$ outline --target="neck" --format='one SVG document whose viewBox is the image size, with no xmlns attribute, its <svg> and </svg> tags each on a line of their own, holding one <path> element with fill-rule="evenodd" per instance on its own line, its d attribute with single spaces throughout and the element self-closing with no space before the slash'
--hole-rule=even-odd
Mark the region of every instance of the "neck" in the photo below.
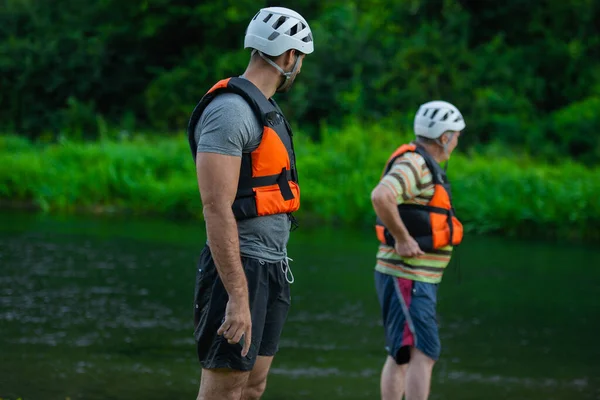
<svg viewBox="0 0 600 400">
<path fill-rule="evenodd" d="M 440 145 L 436 144 L 421 142 L 422 141 L 417 141 L 417 143 L 427 151 L 434 159 L 438 164 L 440 164 L 448 160 L 448 158 L 443 149 Z"/>
<path fill-rule="evenodd" d="M 271 66 L 263 62 L 252 60 L 242 76 L 254 84 L 264 95 L 269 100 L 275 93 L 280 83 L 281 77 L 280 73 Z"/>
</svg>

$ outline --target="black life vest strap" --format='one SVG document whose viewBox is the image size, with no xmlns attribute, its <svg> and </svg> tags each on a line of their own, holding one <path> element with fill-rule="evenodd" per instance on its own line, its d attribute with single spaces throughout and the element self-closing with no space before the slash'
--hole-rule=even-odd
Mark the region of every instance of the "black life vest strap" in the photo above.
<svg viewBox="0 0 600 400">
<path fill-rule="evenodd" d="M 292 174 L 290 170 L 283 168 L 281 172 L 277 174 L 259 177 L 241 177 L 238 186 L 238 192 L 236 197 L 241 197 L 251 195 L 253 191 L 253 188 L 269 186 L 277 184 L 278 185 L 283 197 L 287 201 L 293 199 L 294 197 L 290 187 L 289 182 L 292 178 Z"/>
<path fill-rule="evenodd" d="M 448 217 L 448 222 L 450 233 L 450 245 L 454 246 L 453 240 L 454 230 L 454 226 L 452 218 L 455 215 L 454 208 L 452 208 Z"/>
<path fill-rule="evenodd" d="M 409 209 L 422 211 L 426 211 L 443 215 L 450 216 L 454 215 L 454 214 L 453 210 L 448 210 L 443 208 L 426 205 L 412 204 L 402 204 L 397 207 L 400 209 Z"/>
<path fill-rule="evenodd" d="M 450 234 L 450 244 L 453 245 L 453 240 L 454 228 L 452 218 L 455 214 L 454 208 L 448 210 L 443 208 L 426 205 L 408 204 L 402 204 L 398 206 L 399 209 L 427 211 L 433 213 L 444 215 L 447 217 L 447 223 L 449 228 Z"/>
<path fill-rule="evenodd" d="M 447 176 L 448 160 L 442 168 L 423 147 L 417 144 L 416 152 L 420 154 L 424 158 L 432 176 L 433 183 L 442 185 L 447 192 L 451 202 L 451 193 L 448 185 Z M 452 218 L 455 214 L 453 207 L 451 210 L 444 210 L 441 214 L 447 215 L 447 223 L 449 227 L 450 235 L 450 244 L 453 245 L 454 228 Z"/>
</svg>

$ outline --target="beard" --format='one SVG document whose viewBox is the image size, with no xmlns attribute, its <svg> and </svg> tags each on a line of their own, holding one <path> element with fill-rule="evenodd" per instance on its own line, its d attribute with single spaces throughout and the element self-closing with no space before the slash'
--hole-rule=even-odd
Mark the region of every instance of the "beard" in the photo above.
<svg viewBox="0 0 600 400">
<path fill-rule="evenodd" d="M 297 75 L 298 74 L 295 74 L 292 76 L 279 87 L 276 91 L 276 93 L 286 93 L 290 91 L 293 84 Z M 285 76 L 281 78 L 285 79 Z"/>
</svg>

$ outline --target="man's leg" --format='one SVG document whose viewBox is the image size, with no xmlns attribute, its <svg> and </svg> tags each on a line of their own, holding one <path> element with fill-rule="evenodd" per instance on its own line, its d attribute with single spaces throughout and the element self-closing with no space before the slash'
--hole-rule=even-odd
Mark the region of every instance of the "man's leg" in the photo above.
<svg viewBox="0 0 600 400">
<path fill-rule="evenodd" d="M 410 355 L 409 348 L 414 345 L 414 337 L 408 322 L 408 306 L 410 305 L 413 281 L 407 280 L 375 271 L 375 285 L 382 312 L 383 325 L 385 329 L 387 357 L 381 375 L 380 387 L 382 400 L 401 400 L 405 391 L 405 377 Z"/>
<path fill-rule="evenodd" d="M 278 350 L 279 342 L 291 302 L 290 289 L 290 284 L 287 282 L 283 268 L 285 264 L 279 263 L 263 263 L 263 268 L 269 273 L 269 292 L 267 304 L 267 309 L 261 343 L 256 362 L 251 372 L 243 392 L 242 400 L 259 400 L 266 389 L 268 374 L 275 355 Z"/>
<path fill-rule="evenodd" d="M 425 400 L 429 397 L 431 379 L 433 367 L 441 352 L 441 347 L 436 316 L 437 288 L 436 284 L 420 282 L 414 282 L 410 307 L 410 313 L 416 337 L 415 344 L 410 347 L 410 360 L 406 376 L 405 396 L 407 400 Z"/>
<path fill-rule="evenodd" d="M 240 400 L 245 385 L 251 372 L 238 371 L 227 369 L 203 369 L 202 372 L 200 387 L 197 400 Z"/>
<path fill-rule="evenodd" d="M 267 273 L 258 260 L 242 258 L 243 265 L 248 283 L 250 308 L 252 320 L 252 342 L 249 353 L 245 356 L 241 356 L 242 344 L 230 344 L 221 336 L 217 335 L 217 330 L 224 318 L 228 296 L 218 275 L 209 250 L 204 250 L 199 264 L 195 298 L 195 320 L 196 326 L 195 335 L 197 342 L 198 358 L 203 368 L 198 396 L 198 400 L 240 400 L 245 386 L 258 358 L 265 324 L 268 293 L 263 289 L 264 283 L 268 278 Z"/>
<path fill-rule="evenodd" d="M 432 371 L 435 361 L 416 348 L 411 347 L 411 356 L 406 375 L 406 400 L 427 400 L 429 395 Z"/>
<path fill-rule="evenodd" d="M 267 379 L 268 374 L 273 358 L 272 356 L 259 356 L 250 374 L 242 393 L 241 400 L 259 400 L 266 389 Z"/>
<path fill-rule="evenodd" d="M 405 387 L 405 377 L 408 364 L 398 365 L 394 359 L 390 356 L 388 356 L 384 365 L 381 375 L 381 400 L 402 400 Z"/>
</svg>

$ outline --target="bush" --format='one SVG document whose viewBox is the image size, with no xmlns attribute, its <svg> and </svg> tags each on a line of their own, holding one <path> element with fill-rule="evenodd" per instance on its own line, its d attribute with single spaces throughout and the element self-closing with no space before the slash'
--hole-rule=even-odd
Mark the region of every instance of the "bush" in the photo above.
<svg viewBox="0 0 600 400">
<path fill-rule="evenodd" d="M 31 202 L 49 212 L 72 212 L 79 209 L 94 212 L 125 212 L 183 217 L 202 218 L 194 167 L 187 143 L 184 137 L 170 138 L 155 136 L 126 138 L 121 140 L 103 140 L 96 143 L 79 143 L 64 141 L 59 144 L 40 145 L 12 136 L 1 136 L 0 141 L 0 199 L 21 202 Z M 457 213 L 469 232 L 595 240 L 599 240 L 600 206 L 596 199 L 600 196 L 600 169 L 587 167 L 569 161 L 551 165 L 516 155 L 497 155 L 493 149 L 489 153 L 480 155 L 454 154 L 449 165 L 449 175 L 452 181 Z M 315 220 L 321 223 L 368 228 L 373 225 L 374 215 L 370 201 L 370 193 L 379 181 L 381 172 L 388 157 L 397 146 L 412 139 L 412 135 L 386 124 L 366 125 L 350 120 L 343 129 L 322 125 L 321 141 L 317 142 L 299 132 L 295 135 L 298 165 L 302 190 L 302 205 L 298 215 L 301 222 Z"/>
<path fill-rule="evenodd" d="M 569 154 L 579 161 L 588 164 L 597 162 L 600 158 L 600 142 L 598 139 L 598 130 L 600 126 L 600 115 L 597 110 L 600 110 L 600 97 L 591 97 L 580 102 L 575 103 L 563 109 L 556 112 L 552 115 L 551 136 L 549 139 L 553 142 L 560 154 L 564 155 Z"/>
</svg>

